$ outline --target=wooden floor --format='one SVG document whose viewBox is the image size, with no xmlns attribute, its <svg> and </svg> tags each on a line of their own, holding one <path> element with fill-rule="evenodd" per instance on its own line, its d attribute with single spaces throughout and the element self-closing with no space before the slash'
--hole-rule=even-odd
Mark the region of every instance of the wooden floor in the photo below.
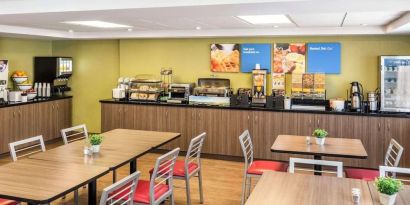
<svg viewBox="0 0 410 205">
<path fill-rule="evenodd" d="M 212 205 L 236 205 L 240 204 L 243 172 L 243 163 L 238 162 L 210 159 L 202 159 L 203 179 L 203 184 L 205 204 Z M 160 154 L 150 153 L 138 159 L 137 168 L 142 173 L 141 178 L 145 179 L 149 178 L 148 170 L 154 166 L 155 160 Z M 184 181 L 178 180 L 174 180 L 175 204 L 180 205 L 186 204 L 185 184 Z M 191 198 L 192 204 L 199 204 L 198 182 L 197 178 L 191 178 Z M 111 173 L 99 179 L 97 187 L 98 191 L 98 198 L 100 196 L 102 189 L 112 183 L 112 176 Z M 80 205 L 87 205 L 87 188 L 79 190 L 80 198 Z M 73 195 L 71 194 L 64 199 L 59 199 L 51 204 L 73 204 Z M 129 173 L 129 166 L 124 166 L 117 171 L 118 179 L 127 176 Z M 0 165 L 11 162 L 11 159 L 9 155 L 0 156 Z M 60 142 L 48 144 L 46 149 L 52 149 L 53 147 L 60 146 Z M 164 204 L 169 204 L 168 202 Z"/>
</svg>

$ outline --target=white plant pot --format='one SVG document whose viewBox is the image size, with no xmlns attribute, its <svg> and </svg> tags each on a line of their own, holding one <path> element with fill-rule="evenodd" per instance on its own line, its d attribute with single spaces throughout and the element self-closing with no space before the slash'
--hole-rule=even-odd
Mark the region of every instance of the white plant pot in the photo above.
<svg viewBox="0 0 410 205">
<path fill-rule="evenodd" d="M 100 145 L 92 145 L 92 149 L 94 153 L 99 153 L 100 151 Z"/>
<path fill-rule="evenodd" d="M 384 193 L 379 193 L 379 199 L 381 204 L 384 205 L 394 205 L 396 199 L 397 193 L 392 195 L 382 194 Z"/>
<path fill-rule="evenodd" d="M 321 138 L 315 137 L 316 143 L 316 144 L 320 145 L 324 145 L 325 141 L 325 138 Z"/>
</svg>

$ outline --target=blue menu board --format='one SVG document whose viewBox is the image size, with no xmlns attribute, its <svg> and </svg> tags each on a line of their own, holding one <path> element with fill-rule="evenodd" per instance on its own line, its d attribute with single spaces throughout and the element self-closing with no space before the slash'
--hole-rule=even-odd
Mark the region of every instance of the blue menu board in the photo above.
<svg viewBox="0 0 410 205">
<path fill-rule="evenodd" d="M 241 44 L 241 62 L 240 64 L 241 68 L 241 72 L 250 72 L 254 69 L 256 64 L 260 64 L 260 68 L 263 69 L 267 69 L 269 73 L 271 69 L 271 44 Z"/>
<path fill-rule="evenodd" d="M 341 66 L 341 43 L 308 43 L 307 62 L 307 73 L 317 73 L 336 74 L 340 74 Z"/>
</svg>

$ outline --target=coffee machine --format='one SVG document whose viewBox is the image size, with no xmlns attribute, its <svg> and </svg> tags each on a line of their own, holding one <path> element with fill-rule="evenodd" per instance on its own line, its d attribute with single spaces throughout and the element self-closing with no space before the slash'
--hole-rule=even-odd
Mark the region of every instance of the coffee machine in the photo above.
<svg viewBox="0 0 410 205">
<path fill-rule="evenodd" d="M 267 70 L 261 69 L 260 68 L 257 64 L 256 69 L 252 70 L 252 84 L 253 82 L 252 89 L 252 102 L 251 100 L 252 105 L 257 106 L 265 106 L 266 104 L 266 82 Z"/>
<path fill-rule="evenodd" d="M 8 92 L 7 88 L 8 84 L 8 61 L 6 60 L 0 60 L 0 104 L 8 101 Z"/>
<path fill-rule="evenodd" d="M 362 112 L 363 110 L 363 89 L 362 84 L 361 84 L 358 82 L 351 82 L 350 97 L 351 104 L 350 109 L 351 111 L 358 112 Z"/>
<path fill-rule="evenodd" d="M 68 80 L 71 76 L 73 71 L 73 59 L 70 57 L 34 57 L 34 81 L 38 83 L 50 83 L 52 86 L 51 90 L 54 94 L 56 92 L 62 95 L 67 91 L 70 91 L 71 89 L 68 85 Z"/>
</svg>

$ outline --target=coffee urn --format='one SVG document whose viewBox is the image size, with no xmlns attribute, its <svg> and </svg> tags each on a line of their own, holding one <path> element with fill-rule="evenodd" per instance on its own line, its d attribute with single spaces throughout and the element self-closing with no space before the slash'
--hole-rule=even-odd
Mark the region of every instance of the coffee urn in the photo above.
<svg viewBox="0 0 410 205">
<path fill-rule="evenodd" d="M 378 96 L 376 92 L 370 92 L 367 94 L 368 104 L 368 111 L 371 112 L 377 112 L 378 110 Z"/>
<path fill-rule="evenodd" d="M 351 103 L 350 110 L 353 111 L 358 112 L 362 112 L 363 110 L 363 89 L 362 85 L 358 82 L 352 82 L 351 84 L 350 95 Z"/>
</svg>

